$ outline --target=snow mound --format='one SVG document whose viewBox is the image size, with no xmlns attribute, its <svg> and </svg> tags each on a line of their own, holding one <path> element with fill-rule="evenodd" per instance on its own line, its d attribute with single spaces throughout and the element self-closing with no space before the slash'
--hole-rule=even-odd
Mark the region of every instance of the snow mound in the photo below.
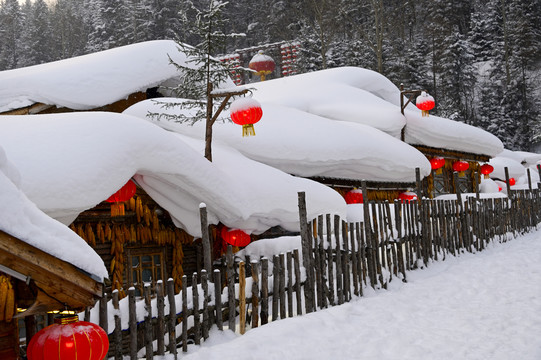
<svg viewBox="0 0 541 360">
<path fill-rule="evenodd" d="M 225 119 L 215 123 L 213 130 L 213 138 L 238 150 L 247 157 L 294 175 L 306 177 L 325 177 L 386 182 L 415 182 L 415 167 L 420 167 L 422 178 L 430 173 L 430 165 L 425 156 L 412 147 L 385 133 L 367 125 L 341 121 L 334 121 L 289 107 L 262 102 L 263 117 L 255 126 L 256 137 L 241 138 L 241 128 Z M 149 100 L 138 103 L 127 109 L 124 113 L 144 118 L 166 129 L 196 138 L 203 139 L 205 132 L 203 122 L 198 122 L 193 125 L 150 117 L 148 113 L 184 114 L 189 116 L 189 111 L 178 107 L 166 109 L 162 104 L 180 101 L 166 98 L 158 101 Z"/>
<path fill-rule="evenodd" d="M 209 214 L 209 223 L 221 222 L 230 227 L 241 228 L 248 232 L 262 232 L 273 226 L 282 225 L 288 229 L 298 229 L 297 191 L 306 191 L 307 206 L 311 219 L 323 212 L 331 212 L 345 217 L 346 205 L 342 197 L 331 189 L 311 181 L 296 178 L 246 159 L 234 151 L 216 152 L 217 162 L 211 163 L 176 135 L 148 122 L 129 115 L 98 112 L 17 116 L 4 116 L 0 125 L 0 142 L 22 175 L 22 190 L 43 211 L 66 224 L 71 223 L 79 213 L 94 206 L 107 198 L 133 177 L 143 189 L 171 214 L 175 224 L 195 236 L 200 236 L 199 207 L 202 202 L 206 204 Z M 219 163 L 227 163 L 221 169 Z"/>
<path fill-rule="evenodd" d="M 17 169 L 8 160 L 2 147 L 0 147 L 0 200 L 0 229 L 5 232 L 47 253 L 71 264 L 101 279 L 108 277 L 108 273 L 102 260 L 92 248 L 81 238 L 66 226 L 51 218 L 38 209 L 25 195 L 16 184 L 20 178 Z"/>
<path fill-rule="evenodd" d="M 158 86 L 168 80 L 178 78 L 181 74 L 174 65 L 170 63 L 169 57 L 178 64 L 190 67 L 194 66 L 179 49 L 175 41 L 169 40 L 156 40 L 124 46 L 81 56 L 33 66 L 0 72 L 0 112 L 3 112 L 39 103 L 80 110 L 85 110 L 100 107 L 127 98 L 130 94 Z M 231 80 L 223 86 L 234 86 Z"/>
</svg>

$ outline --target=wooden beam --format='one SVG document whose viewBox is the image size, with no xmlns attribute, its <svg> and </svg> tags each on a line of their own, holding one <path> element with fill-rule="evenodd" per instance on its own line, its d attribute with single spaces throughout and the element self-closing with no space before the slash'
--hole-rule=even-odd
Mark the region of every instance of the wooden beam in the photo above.
<svg viewBox="0 0 541 360">
<path fill-rule="evenodd" d="M 40 306 L 40 311 L 44 309 L 51 310 L 63 310 L 65 306 L 74 309 L 80 309 L 94 305 L 96 299 L 101 297 L 103 284 L 92 278 L 92 276 L 71 264 L 61 260 L 39 249 L 0 230 L 0 263 L 5 266 L 24 275 L 29 276 L 46 297 L 42 296 L 39 301 L 46 306 Z M 59 307 L 52 301 L 45 299 L 50 298 L 63 305 Z"/>
</svg>

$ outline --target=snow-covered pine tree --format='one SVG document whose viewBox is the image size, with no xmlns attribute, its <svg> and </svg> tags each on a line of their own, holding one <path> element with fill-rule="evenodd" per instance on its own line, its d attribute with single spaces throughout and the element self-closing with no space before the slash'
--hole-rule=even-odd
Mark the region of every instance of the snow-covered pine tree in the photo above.
<svg viewBox="0 0 541 360">
<path fill-rule="evenodd" d="M 51 60 L 57 60 L 82 55 L 86 46 L 88 34 L 87 25 L 84 20 L 84 9 L 83 0 L 57 0 L 52 6 L 50 13 L 51 19 L 50 23 L 52 28 L 51 33 L 52 44 L 51 47 Z"/>
<path fill-rule="evenodd" d="M 0 69 L 4 70 L 17 68 L 19 60 L 21 46 L 20 39 L 23 17 L 18 0 L 4 0 L 0 9 Z"/>
<path fill-rule="evenodd" d="M 191 28 L 191 33 L 196 35 L 198 39 L 197 44 L 193 46 L 178 42 L 179 51 L 183 52 L 187 57 L 186 64 L 175 63 L 170 57 L 171 63 L 176 66 L 182 76 L 182 80 L 177 87 L 172 89 L 178 97 L 187 100 L 164 104 L 165 107 L 178 107 L 189 110 L 187 115 L 182 114 L 171 116 L 164 114 L 150 114 L 159 117 L 165 117 L 180 122 L 189 122 L 193 123 L 206 119 L 206 142 L 205 157 L 212 161 L 211 149 L 212 133 L 212 126 L 216 118 L 213 103 L 213 90 L 220 88 L 227 84 L 234 85 L 230 79 L 230 69 L 213 56 L 224 51 L 226 39 L 236 35 L 228 35 L 224 31 L 226 19 L 223 18 L 223 8 L 229 3 L 215 0 L 209 0 L 204 9 L 194 8 L 196 16 L 191 22 L 184 25 Z"/>
<path fill-rule="evenodd" d="M 36 0 L 33 2 L 27 1 L 22 9 L 24 16 L 24 22 L 25 26 L 22 28 L 21 39 L 21 45 L 22 49 L 18 63 L 18 67 L 28 66 L 52 61 L 50 49 L 52 45 L 51 38 L 51 28 L 49 10 L 44 0 Z"/>
</svg>

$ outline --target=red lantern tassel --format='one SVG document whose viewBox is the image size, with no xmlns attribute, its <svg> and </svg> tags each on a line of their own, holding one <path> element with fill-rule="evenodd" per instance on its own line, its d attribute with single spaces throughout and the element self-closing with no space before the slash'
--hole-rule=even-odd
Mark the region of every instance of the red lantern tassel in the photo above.
<svg viewBox="0 0 541 360">
<path fill-rule="evenodd" d="M 125 214 L 125 210 L 124 203 L 122 202 L 118 202 L 116 203 L 112 203 L 111 206 L 111 217 L 122 216 L 126 215 Z"/>
<path fill-rule="evenodd" d="M 461 171 L 458 173 L 459 177 L 464 177 L 465 176 L 465 172 L 463 171 Z"/>
<path fill-rule="evenodd" d="M 427 110 L 422 110 L 422 116 L 424 117 L 428 117 L 429 115 L 429 111 Z"/>
<path fill-rule="evenodd" d="M 253 125 L 254 124 L 244 124 L 246 125 L 242 125 L 243 131 L 243 137 L 248 136 L 254 136 L 256 135 L 255 132 Z"/>
<path fill-rule="evenodd" d="M 484 174 L 484 178 L 486 179 L 489 179 L 489 174 Z"/>
</svg>

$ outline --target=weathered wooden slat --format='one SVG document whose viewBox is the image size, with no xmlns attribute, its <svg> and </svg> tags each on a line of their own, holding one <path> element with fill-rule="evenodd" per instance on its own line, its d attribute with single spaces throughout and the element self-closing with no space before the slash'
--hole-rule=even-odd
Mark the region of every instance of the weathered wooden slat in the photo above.
<svg viewBox="0 0 541 360">
<path fill-rule="evenodd" d="M 143 289 L 143 293 L 145 305 L 145 311 L 146 313 L 144 325 L 144 333 L 145 347 L 146 359 L 153 359 L 153 335 L 152 314 L 151 297 L 150 284 L 145 284 Z"/>
<path fill-rule="evenodd" d="M 257 261 L 253 260 L 251 262 L 252 289 L 252 300 L 251 298 L 252 304 L 252 328 L 255 328 L 259 326 L 259 298 L 260 294 L 259 285 L 259 265 Z"/>
<path fill-rule="evenodd" d="M 269 287 L 268 280 L 269 276 L 268 271 L 268 259 L 265 257 L 261 259 L 261 312 L 260 310 L 261 324 L 263 325 L 267 324 L 269 315 L 268 310 L 268 291 Z"/>
<path fill-rule="evenodd" d="M 246 283 L 245 264 L 242 260 L 239 264 L 239 330 L 241 335 L 245 334 L 246 328 Z"/>
<path fill-rule="evenodd" d="M 138 348 L 137 339 L 137 323 L 136 310 L 135 291 L 135 287 L 129 287 L 128 292 L 129 319 L 130 344 L 129 346 L 130 356 L 130 360 L 137 360 L 137 352 Z"/>
<path fill-rule="evenodd" d="M 177 355 L 176 342 L 176 325 L 177 319 L 176 310 L 175 291 L 175 286 L 174 279 L 170 278 L 167 281 L 167 294 L 169 306 L 168 334 L 169 344 L 168 349 L 169 353 L 173 355 L 175 359 Z"/>
</svg>

